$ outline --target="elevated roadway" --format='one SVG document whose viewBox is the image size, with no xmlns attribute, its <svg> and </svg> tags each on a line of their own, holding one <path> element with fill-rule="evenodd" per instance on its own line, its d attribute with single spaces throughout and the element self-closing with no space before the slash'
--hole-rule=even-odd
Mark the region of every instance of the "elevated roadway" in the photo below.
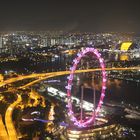
<svg viewBox="0 0 140 140">
<path fill-rule="evenodd" d="M 8 79 L 1 82 L 0 83 L 0 87 L 4 86 L 5 85 L 13 83 L 19 81 L 27 79 L 35 78 L 39 78 L 36 80 L 36 82 L 34 81 L 32 82 L 33 84 L 46 78 L 50 78 L 52 77 L 65 75 L 70 74 L 70 71 L 60 71 L 58 72 L 42 73 L 35 74 L 35 73 L 28 75 L 22 75 L 21 77 L 21 75 L 17 77 Z M 105 68 L 106 71 L 111 71 L 115 70 L 118 71 L 133 70 L 140 70 L 140 67 L 130 67 L 122 68 L 118 67 L 120 68 Z M 94 69 L 78 70 L 75 71 L 75 73 L 90 72 L 101 71 L 101 68 L 94 68 Z"/>
<path fill-rule="evenodd" d="M 35 74 L 25 75 L 24 77 L 24 75 L 13 78 L 8 79 L 4 81 L 1 81 L 0 83 L 0 87 L 4 86 L 5 85 L 10 84 L 14 82 L 20 81 L 25 79 L 38 78 L 33 81 L 23 86 L 17 87 L 17 89 L 24 89 L 36 83 L 46 79 L 58 76 L 66 75 L 70 74 L 70 71 L 61 71 L 59 72 L 53 72 L 47 73 Z M 16 101 L 9 106 L 6 112 L 5 119 L 5 123 L 6 125 L 9 138 L 9 140 L 18 140 L 17 134 L 12 120 L 12 114 L 14 109 L 21 101 L 22 100 L 20 95 L 18 95 L 18 97 Z M 118 71 L 135 70 L 140 70 L 140 67 L 130 67 L 128 68 L 105 68 L 106 71 L 110 71 L 114 70 Z M 101 71 L 101 69 L 99 68 L 95 69 L 91 69 L 81 70 L 76 70 L 75 73 L 90 72 Z M 8 140 L 7 137 L 6 133 L 7 132 L 3 131 L 4 133 L 5 140 Z M 0 122 L 0 126 L 2 125 L 1 120 Z M 1 127 L 2 128 L 3 128 L 3 126 Z M 5 129 L 3 129 L 1 129 L 3 130 Z"/>
<path fill-rule="evenodd" d="M 14 124 L 12 118 L 13 111 L 14 109 L 22 100 L 20 95 L 17 95 L 18 97 L 16 101 L 10 105 L 6 111 L 5 118 L 5 122 L 8 134 L 9 138 L 9 140 L 18 140 L 18 138 L 15 127 L 14 128 Z"/>
</svg>

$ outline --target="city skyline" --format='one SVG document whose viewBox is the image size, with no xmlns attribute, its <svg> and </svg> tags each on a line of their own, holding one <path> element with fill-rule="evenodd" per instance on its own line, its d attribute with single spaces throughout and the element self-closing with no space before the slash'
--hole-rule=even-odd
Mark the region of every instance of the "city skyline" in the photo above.
<svg viewBox="0 0 140 140">
<path fill-rule="evenodd" d="M 24 140 L 39 139 L 43 140 L 47 139 L 68 140 L 76 139 L 74 140 L 95 139 L 118 139 L 122 140 L 135 139 L 140 139 L 140 101 L 139 103 L 140 95 L 140 38 L 138 34 L 121 32 L 121 33 L 110 32 L 104 33 L 87 32 L 81 33 L 83 32 L 43 31 L 27 31 L 7 31 L 1 32 L 0 39 L 0 114 L 0 140 L 17 140 L 21 139 Z"/>
<path fill-rule="evenodd" d="M 96 139 L 105 140 L 111 140 L 115 139 L 124 140 L 136 140 L 140 139 L 140 71 L 140 14 L 139 2 L 135 0 L 53 0 L 14 0 L 10 1 L 2 1 L 0 4 L 0 129 L 0 140 L 74 140 Z"/>
<path fill-rule="evenodd" d="M 57 30 L 61 30 L 69 32 L 70 31 L 96 32 L 108 32 L 112 31 L 125 32 L 134 32 L 138 33 L 140 31 L 139 28 L 140 20 L 139 18 L 140 14 L 139 5 L 138 1 L 134 0 L 130 0 L 128 1 L 124 0 L 123 2 L 119 0 L 114 2 L 113 0 L 99 1 L 83 1 L 85 2 L 79 1 L 67 1 L 61 0 L 57 1 L 53 0 L 41 1 L 19 1 L 14 0 L 9 2 L 1 2 L 0 9 L 0 15 L 1 19 L 0 26 L 0 31 L 27 30 L 48 30 L 52 31 Z"/>
</svg>

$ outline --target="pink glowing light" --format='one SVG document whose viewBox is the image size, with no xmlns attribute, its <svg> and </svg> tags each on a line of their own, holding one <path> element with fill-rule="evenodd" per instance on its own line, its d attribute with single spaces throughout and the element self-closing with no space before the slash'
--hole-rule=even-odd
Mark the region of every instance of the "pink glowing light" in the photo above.
<svg viewBox="0 0 140 140">
<path fill-rule="evenodd" d="M 68 109 L 68 114 L 71 120 L 72 122 L 73 120 L 74 125 L 78 126 L 79 127 L 85 127 L 87 126 L 94 121 L 94 120 L 99 113 L 102 105 L 103 104 L 103 100 L 105 96 L 106 83 L 107 79 L 106 76 L 104 60 L 101 56 L 101 55 L 96 49 L 92 48 L 86 48 L 86 49 L 77 54 L 77 59 L 76 57 L 73 61 L 73 65 L 70 69 L 70 74 L 67 79 L 68 79 L 68 85 L 66 87 L 67 91 L 68 103 L 67 107 Z M 100 99 L 98 103 L 98 105 L 94 114 L 94 110 L 93 109 L 92 117 L 91 117 L 87 120 L 86 121 L 82 121 L 82 122 L 76 118 L 73 111 L 72 111 L 71 94 L 71 90 L 73 78 L 73 76 L 78 64 L 82 57 L 86 55 L 89 51 L 90 52 L 94 54 L 99 61 L 100 62 L 100 66 L 102 70 L 101 73 L 102 71 L 102 87 Z"/>
</svg>

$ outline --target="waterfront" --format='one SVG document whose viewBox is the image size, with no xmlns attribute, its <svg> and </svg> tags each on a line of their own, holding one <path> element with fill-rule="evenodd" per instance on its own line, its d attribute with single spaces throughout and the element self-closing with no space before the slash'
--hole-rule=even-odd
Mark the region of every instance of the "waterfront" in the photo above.
<svg viewBox="0 0 140 140">
<path fill-rule="evenodd" d="M 110 50 L 102 49 L 97 45 L 94 50 L 93 45 L 86 49 L 86 46 L 79 48 L 69 48 L 64 51 L 62 46 L 56 46 L 48 49 L 47 47 L 29 50 L 25 53 L 15 54 L 14 59 L 1 57 L 0 69 L 1 75 L 0 92 L 0 105 L 5 109 L 1 109 L 2 119 L 6 121 L 5 127 L 8 128 L 9 138 L 12 137 L 25 140 L 25 139 L 30 140 L 30 139 L 40 137 L 41 140 L 46 138 L 55 139 L 70 139 L 73 137 L 80 137 L 79 133 L 81 133 L 82 138 L 86 137 L 90 139 L 96 138 L 103 139 L 131 139 L 139 139 L 140 131 L 139 125 L 140 121 L 140 106 L 139 102 L 140 94 L 139 96 L 140 84 L 139 77 L 140 75 L 139 58 L 132 57 L 130 61 L 122 60 L 117 61 L 108 56 L 114 54 L 118 55 L 113 49 L 110 54 Z M 68 116 L 69 113 L 75 114 L 74 116 L 80 123 L 86 121 L 91 117 L 98 106 L 98 102 L 104 106 L 100 109 L 98 107 L 99 113 L 95 119 L 95 124 L 93 123 L 86 126 L 79 127 L 71 120 L 71 116 Z M 69 78 L 70 70 L 73 70 L 72 65 L 77 66 L 77 71 L 73 72 L 74 76 L 72 81 L 69 82 L 72 84 L 67 87 Z M 81 55 L 79 52 L 83 50 L 83 49 L 94 52 L 89 52 L 81 58 L 79 65 L 77 59 L 73 59 Z M 71 88 L 71 107 L 74 111 L 69 112 L 68 106 L 70 99 L 65 88 Z M 105 60 L 105 64 L 103 64 L 103 59 L 99 57 L 102 54 Z M 103 99 L 99 101 L 100 97 L 104 97 L 104 93 L 106 95 L 103 103 Z M 106 93 L 101 92 L 101 88 L 106 89 Z M 5 124 L 1 123 L 3 130 Z M 132 44 L 129 42 L 121 45 L 128 44 Z M 98 49 L 100 53 L 96 54 Z M 120 49 L 117 53 L 121 53 Z M 74 132 L 76 128 L 78 132 Z M 89 128 L 89 132 L 85 130 Z M 5 137 L 8 136 L 5 132 Z M 104 83 L 101 83 L 103 79 Z M 96 104 L 93 104 L 94 100 Z M 5 116 L 5 112 L 8 114 Z M 80 119 L 82 115 L 83 119 Z M 82 91 L 82 86 L 83 88 L 83 94 Z M 13 120 L 11 119 L 13 115 Z M 136 53 L 137 47 L 135 51 Z"/>
<path fill-rule="evenodd" d="M 125 140 L 126 139 L 131 139 L 138 140 L 140 137 L 140 108 L 139 99 L 140 95 L 139 94 L 140 86 L 132 82 L 122 81 L 114 79 L 115 80 L 111 80 L 112 82 L 107 89 L 106 98 L 104 102 L 103 108 L 105 108 L 107 115 L 108 113 L 109 121 L 112 121 L 110 122 L 120 124 L 123 126 L 130 129 L 131 130 L 132 128 L 132 132 L 127 132 Z M 65 85 L 65 83 L 66 77 L 61 78 L 59 77 L 60 78 L 55 78 L 55 80 L 60 80 L 60 83 L 58 82 L 55 83 L 55 87 L 54 84 L 54 83 L 51 85 L 51 83 L 48 85 L 52 86 L 59 90 L 66 92 L 66 90 L 60 84 Z M 88 98 L 86 97 L 87 100 L 91 99 L 93 95 L 91 97 L 91 90 L 85 90 L 88 92 L 83 95 L 88 96 Z M 116 81 L 120 83 L 120 85 L 118 88 L 118 84 L 114 84 L 116 83 Z M 132 97 L 131 93 L 133 93 L 133 98 Z M 134 132 L 133 135 L 130 133 Z M 135 96 L 133 92 L 135 91 Z M 58 91 L 58 95 L 59 97 L 59 93 Z M 109 92 L 112 91 L 112 93 Z M 116 91 L 117 89 L 117 93 Z M 138 97 L 138 101 L 137 99 Z M 123 137 L 122 139 L 124 139 Z M 116 95 L 117 94 L 119 95 Z M 123 94 L 125 95 L 122 95 Z"/>
</svg>

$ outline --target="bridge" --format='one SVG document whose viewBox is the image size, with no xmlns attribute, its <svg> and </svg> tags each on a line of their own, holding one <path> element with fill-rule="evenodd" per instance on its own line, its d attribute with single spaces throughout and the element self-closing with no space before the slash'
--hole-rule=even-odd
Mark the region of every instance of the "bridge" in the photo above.
<svg viewBox="0 0 140 140">
<path fill-rule="evenodd" d="M 26 88 L 31 86 L 36 83 L 37 83 L 46 79 L 52 78 L 57 76 L 61 76 L 70 74 L 70 71 L 60 71 L 58 72 L 42 73 L 37 74 L 33 73 L 35 74 L 25 75 L 21 75 L 17 77 L 8 79 L 3 81 L 1 81 L 0 86 L 1 87 L 5 86 L 6 85 L 10 84 L 14 82 L 21 81 L 27 79 L 38 78 L 36 79 L 35 80 L 24 85 L 16 88 L 18 89 L 16 90 L 21 89 L 26 89 Z M 18 95 L 18 99 L 12 104 L 9 106 L 6 112 L 5 119 L 7 131 L 3 125 L 2 120 L 0 121 L 1 123 L 1 127 L 2 125 L 0 132 L 4 132 L 5 133 L 0 133 L 0 137 L 4 139 L 5 138 L 9 138 L 9 140 L 19 139 L 17 137 L 17 133 L 16 133 L 14 125 L 12 121 L 12 115 L 13 111 L 17 104 L 18 105 L 20 103 L 21 99 L 20 95 Z M 140 67 L 134 67 L 122 68 L 118 67 L 120 68 L 105 68 L 106 71 L 114 71 L 112 70 L 119 71 L 127 71 L 136 70 L 140 70 Z M 99 68 L 95 69 L 91 69 L 81 70 L 76 70 L 75 73 L 92 72 L 101 71 L 101 69 Z"/>
</svg>

